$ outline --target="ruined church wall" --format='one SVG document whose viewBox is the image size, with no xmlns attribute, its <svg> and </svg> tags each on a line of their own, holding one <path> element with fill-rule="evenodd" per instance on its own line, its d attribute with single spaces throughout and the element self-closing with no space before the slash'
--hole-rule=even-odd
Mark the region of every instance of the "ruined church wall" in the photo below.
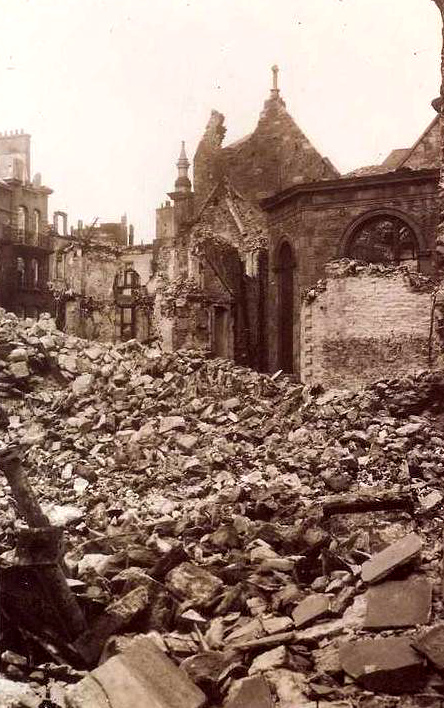
<svg viewBox="0 0 444 708">
<path fill-rule="evenodd" d="M 327 280 L 308 293 L 302 305 L 301 316 L 301 378 L 305 383 L 320 382 L 329 387 L 343 387 L 358 388 L 366 383 L 379 378 L 390 378 L 429 367 L 428 357 L 433 285 L 428 281 L 419 286 L 403 267 L 376 274 L 362 266 L 355 274 L 336 272 L 333 266 L 327 268 Z M 440 348 L 434 341 L 432 365 L 438 363 L 436 355 Z"/>
<path fill-rule="evenodd" d="M 279 339 L 279 286 L 278 255 L 281 244 L 286 241 L 291 245 L 294 255 L 294 274 L 295 312 L 293 333 L 294 349 L 294 373 L 300 373 L 299 353 L 300 327 L 299 312 L 303 294 L 324 276 L 324 265 L 344 254 L 344 238 L 355 222 L 362 218 L 370 218 L 376 213 L 382 212 L 395 213 L 414 224 L 416 233 L 425 248 L 421 251 L 420 266 L 422 272 L 429 273 L 432 266 L 434 236 L 438 218 L 436 179 L 432 177 L 427 179 L 418 178 L 397 182 L 388 180 L 377 184 L 358 179 L 344 187 L 338 179 L 333 190 L 328 187 L 304 191 L 275 205 L 267 206 L 270 239 L 269 256 L 270 262 L 268 292 L 268 329 L 269 371 L 276 371 L 279 367 L 278 343 Z"/>
</svg>

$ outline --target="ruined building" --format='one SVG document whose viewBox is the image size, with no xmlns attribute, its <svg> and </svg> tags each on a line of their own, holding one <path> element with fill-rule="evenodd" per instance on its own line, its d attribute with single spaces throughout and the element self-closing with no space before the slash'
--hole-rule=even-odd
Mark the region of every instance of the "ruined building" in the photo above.
<svg viewBox="0 0 444 708">
<path fill-rule="evenodd" d="M 225 147 L 224 116 L 213 110 L 193 160 L 193 183 L 189 175 L 190 166 L 183 143 L 177 164 L 177 177 L 167 201 L 156 210 L 156 234 L 153 244 L 138 246 L 124 216 L 120 222 L 85 226 L 81 222 L 68 233 L 67 215 L 56 211 L 51 229 L 47 228 L 47 190 L 36 178 L 29 184 L 29 136 L 5 136 L 0 141 L 1 189 L 9 201 L 2 227 L 3 268 L 9 268 L 10 275 L 2 281 L 1 303 L 19 314 L 34 314 L 28 307 L 51 310 L 60 327 L 73 334 L 104 341 L 136 339 L 167 351 L 188 348 L 207 348 L 216 354 L 264 371 L 283 370 L 306 382 L 322 378 L 330 383 L 355 385 L 387 371 L 409 370 L 432 364 L 436 336 L 444 318 L 444 307 L 433 301 L 436 269 L 435 236 L 438 217 L 437 192 L 440 160 L 438 115 L 411 148 L 394 149 L 381 165 L 362 168 L 342 176 L 327 158 L 319 153 L 288 112 L 278 86 L 278 68 L 272 67 L 272 87 L 252 133 Z M 370 264 L 369 269 L 325 266 L 343 258 Z M 29 304 L 26 299 L 30 283 L 33 287 Z"/>
<path fill-rule="evenodd" d="M 439 117 L 435 118 L 411 148 L 395 149 L 381 165 L 365 167 L 342 177 L 328 159 L 320 155 L 288 113 L 279 92 L 277 67 L 273 67 L 272 89 L 253 133 L 224 148 L 224 117 L 214 110 L 194 157 L 194 193 L 187 177 L 188 164 L 183 152 L 179 161 L 179 178 L 168 202 L 158 210 L 154 258 L 158 278 L 164 280 L 160 311 L 165 328 L 168 322 L 168 346 L 172 348 L 206 344 L 213 352 L 267 371 L 285 370 L 308 382 L 320 377 L 335 383 L 346 381 L 351 385 L 389 370 L 416 368 L 430 364 L 430 302 L 435 283 L 426 277 L 435 274 L 434 239 L 437 222 L 437 185 L 439 169 Z M 323 288 L 322 305 L 314 306 L 320 290 L 312 288 L 325 276 L 326 263 L 343 258 L 384 266 L 356 275 L 349 268 L 328 270 L 337 288 Z M 386 267 L 404 266 L 404 276 L 386 271 Z M 360 372 L 353 380 L 347 374 L 348 369 Z M 412 271 L 423 275 L 413 278 Z"/>
<path fill-rule="evenodd" d="M 52 190 L 42 185 L 40 173 L 31 178 L 30 135 L 17 131 L 0 134 L 0 305 L 15 312 L 20 316 L 38 316 L 40 312 L 52 310 L 52 299 L 47 288 L 49 272 L 49 255 L 52 249 L 48 228 L 48 198 Z"/>
</svg>

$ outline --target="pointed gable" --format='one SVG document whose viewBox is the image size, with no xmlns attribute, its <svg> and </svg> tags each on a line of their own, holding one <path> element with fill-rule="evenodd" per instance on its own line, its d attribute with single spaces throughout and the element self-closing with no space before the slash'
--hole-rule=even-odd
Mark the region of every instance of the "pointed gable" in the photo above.
<svg viewBox="0 0 444 708">
<path fill-rule="evenodd" d="M 256 128 L 253 133 L 244 139 L 222 149 L 224 173 L 229 176 L 231 182 L 244 196 L 256 201 L 298 183 L 338 178 L 339 173 L 328 159 L 321 156 L 287 111 L 285 103 L 280 96 L 272 91 L 272 95 L 265 103 Z"/>
<path fill-rule="evenodd" d="M 222 143 L 225 133 L 224 116 L 214 110 L 196 152 L 194 163 L 194 187 L 198 204 L 201 205 L 212 189 L 223 177 L 227 177 L 233 187 L 251 202 L 257 203 L 263 198 L 298 183 L 338 178 L 340 174 L 328 159 L 319 153 L 288 112 L 277 85 L 277 67 L 273 67 L 273 86 L 270 97 L 266 100 L 254 132 L 223 148 Z"/>
<path fill-rule="evenodd" d="M 432 169 L 440 167 L 440 120 L 438 114 L 413 146 L 402 156 L 395 169 L 407 168 L 416 170 L 421 169 Z"/>
</svg>

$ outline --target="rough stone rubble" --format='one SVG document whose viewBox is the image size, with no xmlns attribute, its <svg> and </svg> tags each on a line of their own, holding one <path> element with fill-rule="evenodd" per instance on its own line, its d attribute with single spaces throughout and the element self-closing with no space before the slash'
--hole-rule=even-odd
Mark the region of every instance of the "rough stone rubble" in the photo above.
<svg viewBox="0 0 444 708">
<path fill-rule="evenodd" d="M 16 445 L 34 493 L 51 524 L 64 528 L 63 568 L 85 618 L 86 630 L 68 642 L 54 626 L 38 625 L 37 602 L 23 610 L 23 598 L 8 595 L 7 572 L 42 572 L 42 566 L 21 557 L 16 542 L 25 525 L 6 478 L 0 478 L 0 609 L 2 613 L 0 706 L 122 708 L 126 706 L 260 708 L 375 706 L 440 706 L 444 695 L 442 532 L 444 484 L 444 373 L 424 371 L 416 377 L 378 382 L 357 393 L 302 387 L 283 375 L 270 377 L 197 352 L 182 352 L 151 358 L 137 341 L 113 345 L 93 344 L 58 332 L 51 318 L 22 321 L 0 312 L 0 454 Z"/>
</svg>

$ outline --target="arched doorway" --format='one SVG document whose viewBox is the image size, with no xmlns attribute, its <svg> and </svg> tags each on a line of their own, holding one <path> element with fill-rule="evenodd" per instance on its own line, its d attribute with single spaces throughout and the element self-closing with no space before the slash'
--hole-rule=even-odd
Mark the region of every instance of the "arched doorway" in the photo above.
<svg viewBox="0 0 444 708">
<path fill-rule="evenodd" d="M 292 373 L 294 369 L 294 262 L 293 251 L 289 243 L 285 241 L 280 246 L 277 256 L 277 268 L 279 281 L 278 298 L 279 296 L 278 309 L 278 324 L 279 328 L 278 353 L 278 364 L 279 368 L 286 372 Z"/>
</svg>

